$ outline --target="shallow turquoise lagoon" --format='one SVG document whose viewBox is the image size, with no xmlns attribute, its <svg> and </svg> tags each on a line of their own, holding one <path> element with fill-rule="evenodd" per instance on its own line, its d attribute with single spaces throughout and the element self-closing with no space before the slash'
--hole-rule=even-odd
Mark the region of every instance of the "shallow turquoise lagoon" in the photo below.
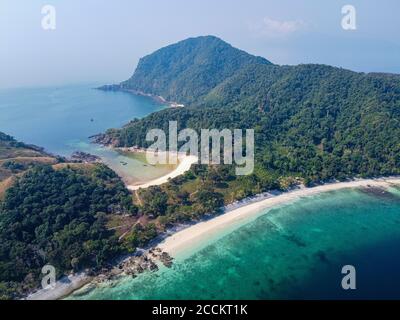
<svg viewBox="0 0 400 320">
<path fill-rule="evenodd" d="M 158 272 L 145 274 L 134 279 L 127 277 L 111 286 L 106 286 L 92 290 L 88 293 L 71 297 L 75 299 L 319 299 L 400 298 L 400 197 L 397 189 L 391 188 L 392 193 L 376 194 L 354 189 L 332 192 L 301 199 L 286 205 L 265 211 L 255 220 L 245 223 L 218 240 L 210 240 L 191 255 L 177 258 L 172 269 L 162 268 Z M 346 291 L 341 288 L 342 277 L 341 270 L 344 265 L 352 265 L 356 268 L 357 290 Z"/>
</svg>

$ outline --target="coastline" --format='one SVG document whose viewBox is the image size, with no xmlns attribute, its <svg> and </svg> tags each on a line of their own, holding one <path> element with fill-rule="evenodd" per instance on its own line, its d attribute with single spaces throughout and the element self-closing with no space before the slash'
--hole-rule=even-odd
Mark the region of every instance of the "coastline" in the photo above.
<svg viewBox="0 0 400 320">
<path fill-rule="evenodd" d="M 174 102 L 166 100 L 163 96 L 147 93 L 139 90 L 129 89 L 123 87 L 119 84 L 115 84 L 113 85 L 104 85 L 94 89 L 105 91 L 116 91 L 125 92 L 139 96 L 146 97 L 147 97 L 155 101 L 160 104 L 169 106 L 171 108 L 182 108 L 186 106 L 177 102 Z"/>
<path fill-rule="evenodd" d="M 304 197 L 308 197 L 322 193 L 350 188 L 372 187 L 385 188 L 395 185 L 400 186 L 400 177 L 388 177 L 386 178 L 361 179 L 344 182 L 334 182 L 309 188 L 303 187 L 298 188 L 277 194 L 271 193 L 267 193 L 236 203 L 226 206 L 223 214 L 204 220 L 174 231 L 170 231 L 171 234 L 163 238 L 159 242 L 155 244 L 156 249 L 162 250 L 174 258 L 179 254 L 198 244 L 202 241 L 239 223 L 263 215 L 263 210 L 272 208 Z M 94 279 L 83 272 L 76 275 L 65 277 L 57 282 L 55 289 L 42 289 L 29 295 L 26 300 L 55 300 L 63 298 L 91 283 Z"/>
<path fill-rule="evenodd" d="M 171 172 L 161 177 L 141 184 L 133 185 L 127 185 L 128 190 L 133 191 L 139 190 L 140 189 L 144 189 L 148 188 L 152 186 L 156 186 L 161 185 L 168 182 L 169 180 L 177 177 L 184 174 L 185 172 L 189 171 L 192 165 L 198 162 L 198 158 L 195 156 L 185 156 L 179 155 L 179 164 L 176 169 L 175 169 Z"/>
<path fill-rule="evenodd" d="M 199 243 L 203 240 L 211 237 L 217 233 L 245 220 L 255 218 L 261 214 L 263 210 L 267 209 L 296 200 L 303 197 L 307 197 L 326 192 L 339 190 L 349 188 L 374 187 L 378 187 L 386 188 L 392 185 L 400 185 L 400 177 L 390 177 L 388 178 L 382 178 L 359 180 L 354 180 L 347 182 L 338 182 L 321 185 L 315 187 L 309 188 L 304 187 L 285 192 L 278 195 L 268 194 L 261 200 L 249 203 L 230 210 L 225 210 L 224 213 L 209 220 L 200 222 L 188 227 L 173 234 L 162 241 L 157 247 L 174 257 L 188 249 L 192 246 Z"/>
<path fill-rule="evenodd" d="M 119 91 L 126 92 L 136 95 L 150 98 L 159 103 L 165 105 L 169 106 L 171 108 L 182 108 L 186 106 L 177 102 L 168 101 L 162 96 L 151 94 L 140 91 L 129 89 L 120 88 Z"/>
</svg>

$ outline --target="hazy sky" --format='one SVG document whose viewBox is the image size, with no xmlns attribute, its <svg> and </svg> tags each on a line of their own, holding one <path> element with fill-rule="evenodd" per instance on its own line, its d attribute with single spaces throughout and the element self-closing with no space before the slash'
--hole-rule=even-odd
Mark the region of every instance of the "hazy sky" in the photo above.
<svg viewBox="0 0 400 320">
<path fill-rule="evenodd" d="M 161 47 L 189 37 L 211 34 L 220 37 L 235 46 L 254 54 L 263 56 L 277 64 L 322 63 L 343 67 L 358 71 L 379 71 L 400 73 L 400 2 L 396 0 L 278 0 L 70 0 L 0 0 L 0 87 L 55 85 L 97 81 L 107 83 L 119 82 L 128 78 L 132 73 L 139 58 Z M 346 3 L 356 7 L 357 30 L 345 31 L 341 26 L 342 15 L 341 10 Z M 41 8 L 48 3 L 56 8 L 56 30 L 43 30 Z"/>
</svg>

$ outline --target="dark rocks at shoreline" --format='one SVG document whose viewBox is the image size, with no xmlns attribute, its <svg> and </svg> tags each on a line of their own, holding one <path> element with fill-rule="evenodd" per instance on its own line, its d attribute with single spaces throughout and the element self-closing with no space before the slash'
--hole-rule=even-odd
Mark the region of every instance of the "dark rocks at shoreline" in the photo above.
<svg viewBox="0 0 400 320">
<path fill-rule="evenodd" d="M 74 161 L 85 163 L 96 163 L 101 162 L 101 158 L 95 155 L 79 151 L 76 151 L 71 155 L 71 159 Z"/>
<path fill-rule="evenodd" d="M 105 146 L 108 146 L 117 147 L 119 142 L 114 138 L 106 134 L 102 134 L 104 133 L 100 134 L 99 134 L 91 136 L 89 138 L 93 144 L 97 144 Z"/>
<path fill-rule="evenodd" d="M 164 266 L 168 267 L 172 266 L 172 264 L 173 258 L 166 252 L 160 251 L 160 254 L 158 256 L 159 261 L 164 264 Z"/>
<path fill-rule="evenodd" d="M 376 187 L 368 185 L 369 186 L 365 187 L 359 188 L 360 191 L 366 194 L 370 195 L 374 197 L 383 199 L 391 201 L 399 201 L 399 197 L 387 191 L 387 189 L 380 187 Z"/>
<path fill-rule="evenodd" d="M 150 254 L 152 258 L 158 259 L 165 267 L 171 268 L 173 263 L 173 259 L 167 252 L 163 252 L 160 248 L 154 248 L 149 251 L 149 255 Z"/>
<path fill-rule="evenodd" d="M 173 263 L 173 258 L 167 253 L 166 252 L 162 252 L 161 257 L 160 255 L 160 260 L 164 265 L 166 267 L 171 268 Z"/>
<path fill-rule="evenodd" d="M 150 271 L 153 271 L 154 272 L 159 270 L 158 266 L 156 265 L 158 264 L 152 263 L 150 266 Z"/>
<path fill-rule="evenodd" d="M 160 269 L 157 261 L 161 262 L 166 268 L 171 268 L 173 264 L 173 258 L 167 253 L 158 248 L 154 248 L 147 251 L 149 252 L 140 256 L 132 256 L 110 269 L 103 269 L 100 275 L 96 276 L 95 283 L 99 284 L 103 282 L 111 281 L 115 280 L 124 275 L 130 276 L 133 278 L 135 278 L 140 274 L 147 272 L 156 272 Z"/>
</svg>

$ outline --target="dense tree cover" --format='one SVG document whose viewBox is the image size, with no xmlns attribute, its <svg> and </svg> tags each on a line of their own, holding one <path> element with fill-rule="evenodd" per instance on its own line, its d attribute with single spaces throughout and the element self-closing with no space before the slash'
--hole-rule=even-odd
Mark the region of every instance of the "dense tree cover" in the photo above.
<svg viewBox="0 0 400 320">
<path fill-rule="evenodd" d="M 256 161 L 254 173 L 248 176 L 236 177 L 233 166 L 213 166 L 195 165 L 189 172 L 161 186 L 138 191 L 135 196 L 139 209 L 132 205 L 132 198 L 114 172 L 101 165 L 95 165 L 93 171 L 66 167 L 57 171 L 48 166 L 34 164 L 23 168 L 13 157 L 42 157 L 41 151 L 25 145 L 0 132 L 0 178 L 27 170 L 6 192 L 5 199 L 0 204 L 0 297 L 13 297 L 27 289 L 37 286 L 41 267 L 47 263 L 53 264 L 60 273 L 91 267 L 99 268 L 121 251 L 131 251 L 155 238 L 161 229 L 177 223 L 201 218 L 206 214 L 216 212 L 225 204 L 273 189 L 286 189 L 300 181 L 310 184 L 334 178 L 343 179 L 347 177 L 400 174 L 400 76 L 385 74 L 364 74 L 322 65 L 276 66 L 261 58 L 252 56 L 229 45 L 215 37 L 201 37 L 187 40 L 160 50 L 142 59 L 133 77 L 114 89 L 124 88 L 163 96 L 167 99 L 189 104 L 186 108 L 164 110 L 131 122 L 123 128 L 106 131 L 105 141 L 112 141 L 119 146 L 148 146 L 144 138 L 149 129 L 160 128 L 168 133 L 168 121 L 176 120 L 180 129 L 229 128 L 255 129 L 256 147 Z M 106 225 L 110 215 L 121 216 L 126 213 L 135 215 L 131 230 L 121 242 Z"/>
<path fill-rule="evenodd" d="M 134 248 L 138 247 L 142 247 L 148 244 L 150 241 L 155 239 L 159 233 L 158 229 L 154 223 L 150 223 L 146 225 L 137 224 L 139 225 L 134 226 L 130 233 L 129 234 L 124 240 L 126 244 L 133 247 Z"/>
<path fill-rule="evenodd" d="M 255 125 L 260 161 L 264 167 L 276 169 L 282 173 L 295 172 L 310 180 L 324 180 L 332 178 L 342 178 L 358 175 L 366 176 L 396 174 L 400 173 L 400 145 L 398 137 L 400 136 L 400 75 L 364 74 L 322 65 L 301 65 L 294 67 L 283 67 L 282 75 L 276 79 L 272 85 L 268 85 L 271 67 L 258 66 L 246 69 L 219 87 L 218 92 L 219 101 L 236 110 L 243 110 L 245 114 L 253 115 L 256 119 Z M 232 94 L 232 86 L 241 86 L 236 95 Z M 251 83 L 248 80 L 248 74 L 253 74 Z M 251 124 L 243 117 L 246 127 Z M 248 92 L 255 92 L 250 96 Z"/>
<path fill-rule="evenodd" d="M 252 56 L 245 52 L 234 48 L 225 42 L 213 36 L 204 36 L 206 37 L 191 38 L 161 49 L 152 54 L 141 59 L 135 72 L 131 78 L 119 86 L 125 89 L 129 89 L 162 96 L 169 101 L 175 101 L 186 104 L 195 102 L 220 83 L 231 76 L 238 70 L 246 65 L 253 63 L 264 64 L 271 64 L 266 59 Z"/>
<path fill-rule="evenodd" d="M 143 213 L 144 213 L 151 217 L 155 217 L 162 216 L 166 214 L 168 198 L 166 194 L 162 192 L 161 188 L 157 187 L 153 187 L 147 191 L 142 194 L 142 200 L 144 204 L 142 208 Z"/>
<path fill-rule="evenodd" d="M 160 128 L 168 133 L 168 121 L 177 120 L 179 129 L 192 128 L 198 131 L 203 128 L 230 128 L 255 129 L 256 147 L 257 178 L 273 174 L 302 177 L 307 183 L 317 182 L 334 178 L 343 179 L 349 177 L 400 174 L 400 76 L 388 74 L 365 74 L 323 65 L 278 66 L 269 64 L 250 63 L 237 70 L 234 75 L 224 80 L 200 99 L 186 108 L 165 110 L 150 115 L 141 120 L 136 119 L 123 128 L 109 130 L 106 135 L 120 146 L 146 146 L 145 137 L 149 129 Z"/>
<path fill-rule="evenodd" d="M 206 89 L 200 81 L 201 95 L 194 89 L 190 105 L 182 109 L 169 109 L 154 113 L 142 119 L 135 119 L 123 128 L 107 130 L 104 141 L 111 141 L 118 146 L 148 146 L 152 143 L 144 140 L 149 129 L 159 128 L 168 134 L 168 121 L 178 121 L 178 130 L 192 128 L 198 131 L 205 128 L 254 129 L 256 141 L 256 162 L 253 174 L 241 178 L 235 175 L 233 166 L 211 166 L 195 165 L 189 172 L 161 186 L 138 191 L 138 198 L 143 214 L 156 221 L 155 225 L 161 229 L 183 221 L 191 221 L 217 211 L 225 204 L 273 189 L 285 190 L 300 182 L 308 184 L 334 179 L 345 179 L 349 177 L 400 174 L 400 76 L 385 74 L 364 74 L 323 65 L 279 66 L 251 61 L 239 68 L 230 76 L 213 83 Z M 169 47 L 168 56 L 155 52 L 138 79 L 147 86 L 139 89 L 157 95 L 165 95 L 166 84 L 157 80 L 169 74 L 170 60 L 174 61 L 173 72 L 179 69 L 179 61 L 173 60 L 183 54 L 178 47 Z M 128 236 L 129 242 L 136 244 L 149 240 L 154 230 L 153 225 L 147 232 L 144 241 L 136 229 Z M 187 95 L 187 86 L 173 88 Z M 195 88 L 197 80 L 195 76 L 188 83 Z M 162 61 L 165 69 L 160 69 L 157 63 L 151 61 Z"/>
<path fill-rule="evenodd" d="M 236 176 L 233 166 L 223 165 L 210 166 L 200 165 L 194 165 L 188 172 L 162 185 L 139 190 L 136 195 L 136 201 L 140 207 L 141 218 L 152 222 L 144 225 L 140 224 L 134 227 L 124 240 L 127 244 L 135 247 L 140 246 L 149 241 L 163 231 L 180 223 L 199 221 L 221 212 L 224 205 L 270 190 L 285 190 L 299 182 L 294 179 L 280 177 L 276 175 L 265 175 L 260 177 L 255 174 L 243 177 Z"/>
<path fill-rule="evenodd" d="M 217 191 L 212 183 L 206 182 L 204 178 L 192 171 L 183 176 L 173 180 L 168 184 L 163 185 L 159 187 L 152 187 L 138 191 L 138 196 L 143 204 L 141 212 L 148 217 L 157 221 L 157 225 L 163 230 L 168 227 L 178 223 L 201 219 L 206 214 L 214 213 L 223 207 L 224 203 L 223 194 Z"/>
<path fill-rule="evenodd" d="M 4 168 L 10 170 L 14 173 L 21 171 L 26 170 L 26 165 L 13 161 L 7 161 L 2 164 L 3 169 Z"/>
<path fill-rule="evenodd" d="M 277 66 L 252 58 L 236 67 L 233 73 L 225 73 L 222 78 L 217 70 L 223 70 L 227 60 L 229 69 L 232 65 L 225 55 L 222 60 L 210 55 L 206 65 L 195 64 L 197 75 L 206 72 L 207 76 L 214 79 L 209 86 L 204 86 L 203 78 L 191 75 L 184 59 L 186 43 L 182 43 L 163 49 L 144 59 L 131 79 L 123 84 L 128 88 L 166 97 L 190 104 L 185 108 L 164 110 L 150 115 L 142 119 L 135 119 L 123 128 L 108 130 L 104 137 L 104 142 L 120 146 L 149 146 L 151 142 L 145 142 L 147 131 L 155 128 L 162 129 L 168 134 L 168 121 L 178 121 L 178 130 L 189 128 L 199 131 L 206 128 L 227 129 L 254 129 L 256 141 L 256 162 L 253 174 L 241 177 L 235 175 L 233 166 L 211 166 L 195 165 L 189 172 L 161 186 L 138 191 L 138 200 L 145 216 L 155 219 L 158 227 L 165 227 L 179 222 L 202 218 L 205 214 L 217 211 L 222 205 L 273 189 L 285 190 L 300 182 L 307 184 L 335 179 L 344 179 L 357 176 L 363 177 L 381 175 L 400 174 L 400 75 L 358 73 L 324 65 Z M 134 244 L 139 242 L 136 231 L 129 236 Z M 196 52 L 190 52 L 190 62 L 199 61 L 196 56 Z M 192 43 L 202 40 L 190 39 L 190 46 L 196 46 Z M 181 83 L 173 82 L 174 78 L 185 80 Z M 212 64 L 216 68 L 211 69 L 206 66 Z"/>
<path fill-rule="evenodd" d="M 140 212 L 151 218 L 161 218 L 157 220 L 164 226 L 172 224 L 200 218 L 206 214 L 210 214 L 215 212 L 222 208 L 224 204 L 224 195 L 216 190 L 216 186 L 209 176 L 211 171 L 207 171 L 208 176 L 203 176 L 195 169 L 181 177 L 174 179 L 170 183 L 163 186 L 155 186 L 144 190 L 140 190 L 138 194 L 143 204 Z M 190 190 L 182 188 L 188 182 L 192 183 Z"/>
<path fill-rule="evenodd" d="M 84 171 L 67 167 L 56 171 L 49 165 L 37 165 L 22 176 L 7 191 L 4 201 L 0 203 L 0 295 L 4 298 L 15 295 L 38 285 L 41 268 L 48 263 L 55 266 L 59 276 L 72 270 L 79 270 L 85 267 L 92 267 L 99 268 L 123 249 L 114 234 L 106 228 L 107 215 L 112 214 L 134 214 L 138 211 L 133 205 L 131 196 L 117 175 L 104 165 L 94 165 L 92 170 Z"/>
</svg>

